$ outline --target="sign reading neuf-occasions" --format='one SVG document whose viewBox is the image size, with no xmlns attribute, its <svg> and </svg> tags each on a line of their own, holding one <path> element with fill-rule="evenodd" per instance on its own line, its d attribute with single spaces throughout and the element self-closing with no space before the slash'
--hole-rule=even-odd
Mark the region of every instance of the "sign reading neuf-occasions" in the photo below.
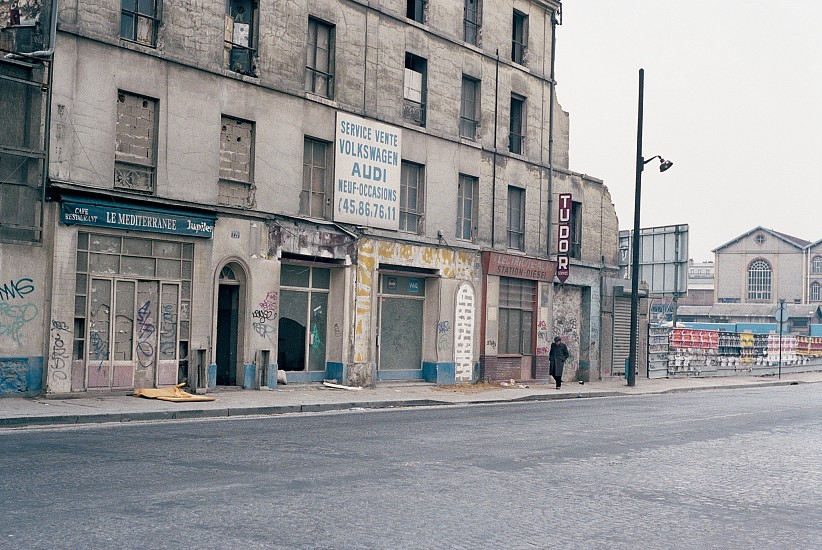
<svg viewBox="0 0 822 550">
<path fill-rule="evenodd" d="M 559 194 L 558 217 L 557 270 L 556 276 L 561 283 L 565 282 L 569 276 L 570 272 L 570 257 L 571 229 L 572 193 L 563 193 Z"/>
<path fill-rule="evenodd" d="M 139 207 L 127 205 L 110 204 L 99 201 L 95 202 L 87 202 L 71 200 L 63 200 L 61 210 L 61 222 L 70 225 L 85 225 L 123 229 L 128 229 L 208 238 L 212 238 L 215 221 L 214 217 L 191 215 L 186 213 Z"/>
<path fill-rule="evenodd" d="M 490 275 L 534 280 L 551 282 L 555 275 L 557 267 L 557 263 L 552 261 L 499 253 L 493 252 L 484 252 L 483 257 L 486 274 Z"/>
<path fill-rule="evenodd" d="M 338 112 L 335 145 L 334 221 L 395 230 L 399 229 L 399 216 L 401 163 L 401 129 L 345 113 Z"/>
</svg>

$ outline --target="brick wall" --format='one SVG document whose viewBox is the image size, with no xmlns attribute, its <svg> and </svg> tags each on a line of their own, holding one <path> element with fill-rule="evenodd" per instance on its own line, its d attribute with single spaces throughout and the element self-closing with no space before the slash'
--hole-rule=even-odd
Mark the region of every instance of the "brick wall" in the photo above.
<svg viewBox="0 0 822 550">
<path fill-rule="evenodd" d="M 502 380 L 521 380 L 521 359 L 517 357 L 480 356 L 480 380 L 487 380 L 491 381 Z"/>
</svg>

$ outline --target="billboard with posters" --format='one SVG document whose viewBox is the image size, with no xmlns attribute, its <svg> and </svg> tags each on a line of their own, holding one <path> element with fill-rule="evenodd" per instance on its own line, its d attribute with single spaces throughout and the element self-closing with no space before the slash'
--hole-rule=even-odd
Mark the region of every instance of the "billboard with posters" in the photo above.
<svg viewBox="0 0 822 550">
<path fill-rule="evenodd" d="M 373 227 L 397 230 L 399 225 L 400 184 L 401 172 L 401 129 L 339 111 L 336 122 L 334 196 L 333 221 Z"/>
</svg>

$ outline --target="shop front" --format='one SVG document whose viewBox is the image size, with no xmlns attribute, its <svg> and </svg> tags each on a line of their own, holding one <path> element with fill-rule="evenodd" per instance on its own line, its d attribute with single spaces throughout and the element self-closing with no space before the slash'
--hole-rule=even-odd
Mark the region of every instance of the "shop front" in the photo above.
<svg viewBox="0 0 822 550">
<path fill-rule="evenodd" d="M 447 384 L 473 381 L 475 360 L 475 318 L 477 302 L 474 290 L 478 284 L 479 258 L 477 253 L 434 246 L 417 245 L 365 238 L 358 242 L 357 265 L 354 304 L 354 358 L 346 367 L 345 380 L 356 385 L 371 385 L 380 380 L 423 380 Z"/>
<path fill-rule="evenodd" d="M 350 345 L 346 345 L 351 333 L 351 288 L 352 260 L 356 254 L 356 236 L 333 224 L 303 220 L 277 220 L 269 223 L 269 255 L 279 259 L 279 283 L 253 308 L 254 331 L 258 336 L 270 331 L 277 344 L 274 353 L 277 369 L 285 371 L 287 382 L 316 382 L 331 378 L 342 382 L 342 373 L 350 355 Z"/>
<path fill-rule="evenodd" d="M 62 247 L 61 253 L 55 255 L 51 333 L 51 347 L 63 341 L 70 352 L 70 374 L 65 368 L 66 362 L 50 358 L 46 385 L 51 392 L 118 390 L 173 385 L 186 380 L 191 338 L 191 323 L 198 310 L 192 295 L 196 246 L 212 236 L 215 220 L 214 214 L 176 210 L 122 201 L 115 203 L 99 197 L 63 197 L 55 247 Z"/>
<path fill-rule="evenodd" d="M 495 252 L 483 252 L 482 257 L 484 290 L 483 301 L 486 305 L 481 323 L 482 327 L 480 359 L 480 378 L 484 380 L 540 380 L 548 378 L 548 355 L 550 348 L 552 316 L 551 312 L 553 280 L 557 267 L 557 262 Z"/>
</svg>

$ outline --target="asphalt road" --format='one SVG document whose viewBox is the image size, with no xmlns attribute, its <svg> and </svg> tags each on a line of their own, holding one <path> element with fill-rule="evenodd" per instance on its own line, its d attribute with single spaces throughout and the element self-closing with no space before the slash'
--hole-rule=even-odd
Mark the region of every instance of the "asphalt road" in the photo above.
<svg viewBox="0 0 822 550">
<path fill-rule="evenodd" d="M 243 419 L 2 431 L 0 438 L 0 548 L 752 548 L 822 548 L 822 386 L 810 385 L 486 406 L 351 412 Z"/>
</svg>

